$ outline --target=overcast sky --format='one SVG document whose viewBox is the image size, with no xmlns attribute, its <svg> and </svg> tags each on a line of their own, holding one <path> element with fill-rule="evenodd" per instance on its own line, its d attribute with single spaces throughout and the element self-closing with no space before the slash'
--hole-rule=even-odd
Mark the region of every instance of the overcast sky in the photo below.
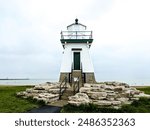
<svg viewBox="0 0 150 130">
<path fill-rule="evenodd" d="M 63 50 L 60 41 L 60 30 L 66 30 L 66 26 L 73 23 L 75 18 L 78 18 L 80 23 L 86 25 L 88 30 L 92 30 L 93 32 L 94 41 L 90 50 L 95 72 L 95 74 L 97 81 L 109 81 L 113 80 L 136 84 L 150 84 L 150 0 L 0 0 L 0 78 L 40 78 L 57 79 L 59 78 L 59 74 Z"/>
</svg>

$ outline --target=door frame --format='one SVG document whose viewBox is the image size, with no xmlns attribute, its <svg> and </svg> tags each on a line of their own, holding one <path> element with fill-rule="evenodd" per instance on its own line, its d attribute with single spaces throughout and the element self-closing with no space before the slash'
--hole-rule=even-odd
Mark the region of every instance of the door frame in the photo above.
<svg viewBox="0 0 150 130">
<path fill-rule="evenodd" d="M 73 51 L 73 69 L 76 70 L 80 70 L 81 68 L 81 52 L 79 51 Z M 75 69 L 75 53 L 78 53 L 79 55 L 79 69 Z"/>
</svg>

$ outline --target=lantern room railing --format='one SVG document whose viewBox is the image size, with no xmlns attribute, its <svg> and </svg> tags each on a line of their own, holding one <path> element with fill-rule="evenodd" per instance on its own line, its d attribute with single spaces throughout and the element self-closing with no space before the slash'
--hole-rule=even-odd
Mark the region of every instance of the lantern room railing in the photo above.
<svg viewBox="0 0 150 130">
<path fill-rule="evenodd" d="M 61 34 L 61 39 L 92 39 L 92 31 L 62 31 Z"/>
</svg>

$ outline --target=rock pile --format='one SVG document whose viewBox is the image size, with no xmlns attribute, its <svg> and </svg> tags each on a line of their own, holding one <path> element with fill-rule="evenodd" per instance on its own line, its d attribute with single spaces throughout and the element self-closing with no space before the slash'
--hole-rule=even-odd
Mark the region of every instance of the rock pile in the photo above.
<svg viewBox="0 0 150 130">
<path fill-rule="evenodd" d="M 145 94 L 142 92 L 133 87 L 131 87 L 127 84 L 126 83 L 112 82 L 103 82 L 105 83 L 93 84 L 85 84 L 83 85 L 85 86 L 80 88 L 80 92 L 73 96 L 69 97 L 69 99 L 68 103 L 72 104 L 73 105 L 78 106 L 82 104 L 87 104 L 92 103 L 101 106 L 115 107 L 117 108 L 124 104 L 129 104 L 133 102 L 131 101 L 138 100 L 139 100 L 140 97 L 145 97 L 150 98 L 150 95 Z"/>
<path fill-rule="evenodd" d="M 59 90 L 60 84 L 61 83 L 55 83 L 47 82 L 47 83 L 36 85 L 34 88 L 26 89 L 26 91 L 22 92 L 18 92 L 17 95 L 22 97 L 25 98 L 31 98 L 35 99 L 39 101 L 43 101 L 47 104 L 58 100 L 59 98 L 59 94 L 60 88 Z"/>
<path fill-rule="evenodd" d="M 69 99 L 68 103 L 73 105 L 78 106 L 82 104 L 88 104 L 90 103 L 95 104 L 100 106 L 104 106 L 117 108 L 124 104 L 129 104 L 133 102 L 135 100 L 139 100 L 140 97 L 145 97 L 150 98 L 150 95 L 145 94 L 142 92 L 133 87 L 131 87 L 127 84 L 126 83 L 112 82 L 102 82 L 104 83 L 90 84 L 84 84 L 84 87 L 81 87 L 79 93 L 73 96 L 70 96 Z M 17 93 L 17 95 L 22 97 L 25 98 L 31 98 L 35 99 L 39 101 L 43 101 L 47 104 L 54 102 L 58 100 L 59 100 L 60 83 L 54 83 L 48 82 L 46 83 L 37 85 L 33 88 L 26 89 L 26 91 L 20 92 Z M 70 87 L 68 83 L 67 88 L 69 88 Z"/>
</svg>

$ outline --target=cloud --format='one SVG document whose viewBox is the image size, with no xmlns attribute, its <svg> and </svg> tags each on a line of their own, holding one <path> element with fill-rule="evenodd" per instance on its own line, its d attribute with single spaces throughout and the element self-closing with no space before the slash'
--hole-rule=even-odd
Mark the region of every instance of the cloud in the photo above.
<svg viewBox="0 0 150 130">
<path fill-rule="evenodd" d="M 86 25 L 89 30 L 93 30 L 94 41 L 91 48 L 91 52 L 97 80 L 126 80 L 127 82 L 132 78 L 134 83 L 139 81 L 150 78 L 150 70 L 148 66 L 150 66 L 150 36 L 150 19 L 149 14 L 150 10 L 149 6 L 150 2 L 145 0 L 106 0 L 108 1 L 100 0 L 75 0 L 77 1 L 69 0 L 56 0 L 52 1 L 48 0 L 7 0 L 3 1 L 0 1 L 0 62 L 0 77 L 25 77 L 58 78 L 62 54 L 62 47 L 60 41 L 60 30 L 66 30 L 66 26 L 74 22 L 74 18 L 78 17 L 80 22 Z"/>
<path fill-rule="evenodd" d="M 146 1 L 119 1 L 115 0 L 117 1 L 113 1 L 113 6 L 106 12 L 97 19 L 94 24 L 94 37 L 95 37 L 93 45 L 91 52 L 95 52 L 91 54 L 94 62 L 96 75 L 98 80 L 123 80 L 132 83 L 136 82 L 141 83 L 149 79 L 150 77 L 149 72 L 150 74 L 150 69 L 148 69 L 150 64 L 149 60 L 150 58 L 150 31 L 150 18 L 148 17 L 150 10 L 149 8 L 150 2 Z M 147 82 L 148 85 L 150 82 Z"/>
</svg>

